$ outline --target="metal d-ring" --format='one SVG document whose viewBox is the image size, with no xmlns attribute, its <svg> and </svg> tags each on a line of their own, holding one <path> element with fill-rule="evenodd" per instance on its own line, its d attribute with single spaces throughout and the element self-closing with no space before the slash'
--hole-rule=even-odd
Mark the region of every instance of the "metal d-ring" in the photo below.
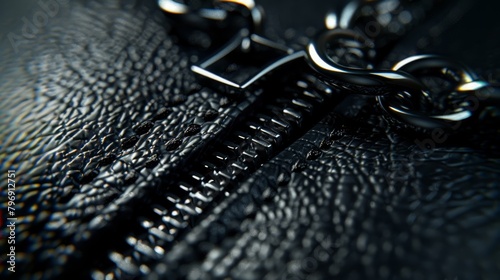
<svg viewBox="0 0 500 280">
<path fill-rule="evenodd" d="M 316 41 L 310 42 L 306 51 L 309 65 L 320 74 L 320 78 L 329 85 L 347 90 L 357 94 L 379 96 L 399 90 L 403 90 L 415 93 L 420 93 L 423 87 L 421 83 L 413 77 L 403 72 L 373 70 L 356 68 L 344 66 L 337 63 L 330 58 L 327 52 L 327 47 L 328 43 L 336 39 L 344 38 L 356 40 L 362 45 L 371 46 L 371 41 L 363 36 L 348 29 L 335 29 L 328 30 L 321 34 Z"/>
<path fill-rule="evenodd" d="M 433 55 L 417 55 L 405 59 L 397 63 L 392 69 L 399 72 L 403 71 L 411 73 L 424 69 L 452 69 L 456 70 L 459 78 L 460 79 L 456 88 L 457 92 L 467 92 L 474 96 L 480 90 L 489 86 L 489 83 L 478 79 L 474 73 L 462 65 L 444 57 Z M 473 109 L 468 106 L 463 105 L 447 112 L 440 114 L 431 114 L 409 109 L 394 104 L 390 104 L 390 100 L 391 96 L 378 96 L 377 98 L 380 105 L 389 115 L 412 124 L 427 128 L 443 128 L 452 127 L 455 123 L 464 121 L 470 118 L 474 115 Z"/>
<path fill-rule="evenodd" d="M 245 89 L 275 69 L 305 56 L 303 51 L 294 52 L 292 49 L 259 35 L 263 19 L 263 11 L 261 7 L 257 6 L 253 0 L 213 0 L 211 8 L 196 8 L 171 0 L 159 0 L 158 4 L 163 10 L 176 19 L 175 23 L 181 27 L 190 26 L 194 26 L 202 30 L 216 29 L 220 32 L 215 32 L 212 37 L 223 36 L 222 40 L 216 41 L 222 43 L 221 48 L 209 57 L 197 64 L 190 66 L 193 72 L 219 84 L 233 89 L 240 90 Z M 252 51 L 256 45 L 259 47 L 255 49 L 270 49 L 274 55 L 273 58 L 258 71 L 249 75 L 244 81 L 237 81 L 225 76 L 225 73 L 213 65 L 222 61 L 224 57 L 240 50 L 244 52 L 242 55 Z M 228 27 L 235 32 L 228 32 Z"/>
</svg>

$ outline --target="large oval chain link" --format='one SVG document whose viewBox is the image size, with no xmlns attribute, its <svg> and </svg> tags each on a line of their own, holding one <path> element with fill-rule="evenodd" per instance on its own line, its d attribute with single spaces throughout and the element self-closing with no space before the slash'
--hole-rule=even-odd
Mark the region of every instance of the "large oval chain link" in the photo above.
<svg viewBox="0 0 500 280">
<path fill-rule="evenodd" d="M 327 28 L 331 29 L 324 32 L 315 40 L 310 42 L 306 50 L 309 64 L 319 75 L 323 81 L 330 85 L 355 94 L 359 94 L 376 96 L 379 104 L 389 115 L 399 120 L 424 128 L 449 128 L 474 117 L 480 108 L 479 103 L 485 99 L 484 89 L 492 88 L 490 84 L 480 79 L 469 69 L 451 59 L 433 55 L 420 55 L 409 57 L 399 62 L 390 70 L 376 70 L 342 65 L 334 60 L 329 53 L 333 41 L 341 39 L 350 40 L 353 46 L 357 44 L 361 47 L 370 48 L 375 51 L 374 43 L 356 29 L 356 23 L 360 15 L 360 10 L 366 1 L 360 0 L 351 2 L 341 12 L 328 14 L 325 21 Z M 438 73 L 452 70 L 456 78 L 455 85 L 450 92 L 432 93 L 413 73 L 424 70 L 439 70 L 433 72 Z M 433 104 L 433 93 L 450 97 L 458 93 L 462 93 L 462 101 L 455 104 Z M 498 90 L 489 90 L 489 100 L 498 100 Z M 447 108 L 443 111 L 436 113 L 436 108 Z M 385 2 L 383 1 L 370 1 L 374 2 Z"/>
</svg>

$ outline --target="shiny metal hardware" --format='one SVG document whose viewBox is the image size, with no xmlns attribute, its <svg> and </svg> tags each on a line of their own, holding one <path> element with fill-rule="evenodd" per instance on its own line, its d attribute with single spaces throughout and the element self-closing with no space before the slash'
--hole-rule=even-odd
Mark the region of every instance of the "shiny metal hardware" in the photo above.
<svg viewBox="0 0 500 280">
<path fill-rule="evenodd" d="M 359 40 L 361 44 L 367 45 L 367 39 L 347 29 L 335 29 L 324 32 L 317 40 L 311 41 L 307 47 L 307 56 L 309 64 L 321 77 L 324 82 L 335 87 L 340 87 L 348 91 L 358 94 L 379 96 L 389 93 L 395 90 L 406 90 L 416 94 L 422 90 L 422 84 L 413 77 L 404 72 L 362 69 L 343 66 L 333 61 L 329 56 L 327 50 L 327 43 L 335 39 L 345 37 L 356 40 Z"/>
<path fill-rule="evenodd" d="M 342 65 L 329 56 L 336 41 L 344 41 L 361 58 L 368 57 L 375 52 L 374 42 L 353 28 L 360 15 L 360 11 L 365 3 L 385 1 L 356 0 L 351 2 L 339 11 L 329 11 L 325 18 L 326 30 L 310 42 L 304 50 L 294 50 L 270 40 L 259 34 L 263 20 L 263 10 L 252 0 L 214 0 L 212 8 L 192 8 L 173 0 L 159 0 L 159 6 L 170 15 L 180 15 L 191 22 L 221 22 L 230 20 L 231 14 L 244 18 L 245 22 L 228 43 L 212 56 L 198 64 L 191 67 L 192 71 L 219 84 L 240 90 L 247 88 L 274 70 L 298 59 L 303 59 L 324 83 L 350 93 L 374 96 L 385 112 L 394 118 L 423 128 L 443 128 L 452 127 L 455 123 L 464 121 L 473 117 L 478 109 L 469 105 L 470 97 L 484 99 L 486 95 L 484 89 L 493 87 L 485 81 L 477 78 L 475 74 L 461 65 L 443 57 L 431 55 L 420 55 L 407 58 L 399 62 L 391 69 L 386 70 L 374 69 L 369 65 L 363 68 Z M 240 81 L 236 81 L 212 69 L 214 65 L 233 52 L 238 51 L 249 53 L 255 45 L 263 46 L 282 54 L 271 58 L 259 71 Z M 454 94 L 464 94 L 463 101 L 451 106 L 439 106 L 449 108 L 443 112 L 437 112 L 433 103 L 433 95 L 415 75 L 415 71 L 434 69 L 443 70 L 452 69 L 458 78 L 454 92 L 444 93 L 450 96 Z M 498 90 L 490 91 L 489 98 L 498 101 Z M 390 9 L 395 9 L 399 1 L 386 1 Z"/>
<path fill-rule="evenodd" d="M 397 63 L 391 70 L 398 72 L 414 73 L 420 70 L 436 70 L 444 75 L 451 72 L 456 80 L 456 84 L 454 88 L 454 92 L 446 92 L 445 95 L 449 97 L 455 93 L 463 95 L 460 103 L 454 105 L 450 104 L 443 105 L 449 105 L 447 110 L 439 113 L 433 112 L 423 112 L 403 105 L 397 101 L 394 95 L 378 96 L 377 99 L 380 105 L 389 115 L 406 122 L 420 127 L 429 128 L 441 128 L 452 127 L 457 123 L 466 121 L 476 115 L 475 113 L 480 109 L 479 103 L 484 100 L 488 100 L 488 103 L 493 104 L 489 101 L 499 98 L 498 90 L 493 88 L 489 83 L 478 78 L 471 70 L 460 64 L 445 57 L 434 55 L 419 55 L 409 57 Z M 428 99 L 433 92 L 422 90 L 422 97 Z"/>
<path fill-rule="evenodd" d="M 263 36 L 259 35 L 264 17 L 262 9 L 252 0 L 214 0 L 211 8 L 194 8 L 173 0 L 159 0 L 158 3 L 161 9 L 171 16 L 178 16 L 177 20 L 181 21 L 186 24 L 202 29 L 209 25 L 219 25 L 225 22 L 220 32 L 227 38 L 220 50 L 211 56 L 197 64 L 190 66 L 193 72 L 217 83 L 238 90 L 245 89 L 260 79 L 273 70 L 279 67 L 305 55 L 303 52 L 294 53 L 292 49 L 268 39 Z M 246 79 L 238 80 L 228 77 L 221 71 L 217 71 L 217 67 L 213 67 L 225 57 L 234 53 L 240 51 L 242 55 L 247 55 L 256 47 L 268 49 L 277 54 L 273 58 L 263 65 L 259 71 L 255 73 L 251 73 Z M 237 26 L 233 34 L 227 34 L 231 29 Z"/>
<path fill-rule="evenodd" d="M 245 20 L 245 24 L 244 28 L 248 29 L 252 32 L 258 32 L 262 25 L 264 15 L 262 9 L 252 0 L 214 0 L 211 7 L 203 7 L 205 6 L 193 7 L 188 5 L 174 0 L 158 0 L 159 7 L 165 12 L 171 16 L 176 17 L 176 20 L 180 21 L 185 24 L 198 28 L 206 28 L 230 20 L 232 15 L 237 15 Z M 228 25 L 222 26 L 229 29 L 229 25 L 233 22 L 229 22 Z"/>
<path fill-rule="evenodd" d="M 264 37 L 254 34 L 249 35 L 247 30 L 243 30 L 233 38 L 223 49 L 197 65 L 192 65 L 191 70 L 196 73 L 224 85 L 238 89 L 245 89 L 263 77 L 270 72 L 292 61 L 305 56 L 304 52 L 295 52 L 291 49 L 276 43 Z M 282 56 L 278 57 L 269 64 L 264 66 L 261 70 L 242 81 L 236 81 L 226 77 L 214 71 L 210 71 L 210 67 L 226 56 L 230 53 L 240 49 L 242 52 L 249 51 L 252 45 L 258 45 L 269 48 L 282 53 Z"/>
</svg>

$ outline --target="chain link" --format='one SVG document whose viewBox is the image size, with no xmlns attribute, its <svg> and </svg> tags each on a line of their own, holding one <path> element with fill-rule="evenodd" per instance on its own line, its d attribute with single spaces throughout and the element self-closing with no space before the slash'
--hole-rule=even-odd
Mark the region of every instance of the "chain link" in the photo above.
<svg viewBox="0 0 500 280">
<path fill-rule="evenodd" d="M 281 59 L 280 63 L 271 64 L 277 67 L 303 56 L 322 81 L 329 85 L 351 93 L 375 96 L 382 109 L 393 118 L 424 128 L 447 128 L 454 127 L 456 123 L 472 119 L 483 106 L 472 106 L 471 103 L 479 103 L 485 100 L 485 89 L 489 89 L 488 100 L 499 100 L 498 89 L 491 90 L 492 86 L 485 81 L 478 78 L 472 71 L 448 58 L 432 55 L 421 55 L 409 57 L 395 64 L 393 68 L 388 70 L 374 69 L 374 61 L 382 58 L 377 56 L 377 51 L 406 32 L 424 12 L 421 8 L 409 9 L 409 6 L 416 6 L 415 1 L 399 0 L 372 1 L 364 0 L 356 0 L 350 2 L 340 10 L 327 12 L 325 19 L 326 30 L 308 44 L 305 50 L 290 54 L 291 59 Z M 199 28 L 210 28 L 217 27 L 213 32 L 227 34 L 234 30 L 233 34 L 248 34 L 248 39 L 262 31 L 263 11 L 253 0 L 214 0 L 210 8 L 197 8 L 171 0 L 159 0 L 159 6 L 172 16 L 181 16 L 183 24 L 187 23 Z M 441 79 L 444 73 L 453 74 L 455 86 L 446 92 L 431 92 L 416 75 L 422 71 Z M 214 79 L 215 75 L 199 67 L 195 67 L 199 74 L 204 72 L 206 77 Z M 256 76 L 261 77 L 272 69 L 267 66 L 266 71 Z M 437 95 L 444 96 L 438 104 L 435 100 Z M 423 0 L 423 4 L 429 6 L 432 1 Z"/>
</svg>

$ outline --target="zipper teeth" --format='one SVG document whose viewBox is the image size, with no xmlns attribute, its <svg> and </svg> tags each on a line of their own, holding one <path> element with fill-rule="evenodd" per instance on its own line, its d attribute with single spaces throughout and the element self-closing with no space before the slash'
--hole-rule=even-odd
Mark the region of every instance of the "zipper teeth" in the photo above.
<svg viewBox="0 0 500 280">
<path fill-rule="evenodd" d="M 211 208 L 214 202 L 228 195 L 234 184 L 240 182 L 284 148 L 324 114 L 317 114 L 331 105 L 335 96 L 342 98 L 311 75 L 304 75 L 292 88 L 265 90 L 263 95 L 277 92 L 278 96 L 264 97 L 263 105 L 243 119 L 224 139 L 217 142 L 190 169 L 189 173 L 180 175 L 177 184 L 167 186 L 165 192 L 158 191 L 150 197 L 151 203 L 143 205 L 146 210 L 138 215 L 139 226 L 134 227 L 122 243 L 114 249 L 93 273 L 104 275 L 112 272 L 116 276 L 145 274 L 149 273 L 149 266 L 162 258 L 176 237 L 196 222 L 197 218 Z M 110 270 L 115 265 L 118 269 Z"/>
<path fill-rule="evenodd" d="M 261 97 L 266 101 L 264 106 L 240 121 L 224 140 L 218 142 L 206 153 L 190 168 L 191 172 L 179 175 L 178 183 L 167 187 L 163 190 L 153 191 L 147 194 L 145 198 L 150 204 L 140 200 L 134 208 L 144 208 L 138 213 L 128 219 L 136 218 L 141 222 L 132 224 L 133 229 L 125 228 L 128 233 L 125 241 L 118 241 L 109 246 L 113 251 L 97 266 L 103 270 L 94 270 L 94 273 L 110 273 L 116 276 L 147 274 L 150 270 L 149 266 L 163 257 L 172 244 L 189 226 L 198 221 L 197 217 L 210 210 L 212 204 L 232 191 L 232 185 L 241 181 L 284 148 L 292 141 L 307 130 L 308 125 L 312 126 L 314 120 L 319 120 L 334 98 L 333 92 L 307 74 L 292 87 L 284 90 L 274 89 L 278 96 L 274 97 Z M 263 94 L 274 93 L 267 90 Z"/>
</svg>

